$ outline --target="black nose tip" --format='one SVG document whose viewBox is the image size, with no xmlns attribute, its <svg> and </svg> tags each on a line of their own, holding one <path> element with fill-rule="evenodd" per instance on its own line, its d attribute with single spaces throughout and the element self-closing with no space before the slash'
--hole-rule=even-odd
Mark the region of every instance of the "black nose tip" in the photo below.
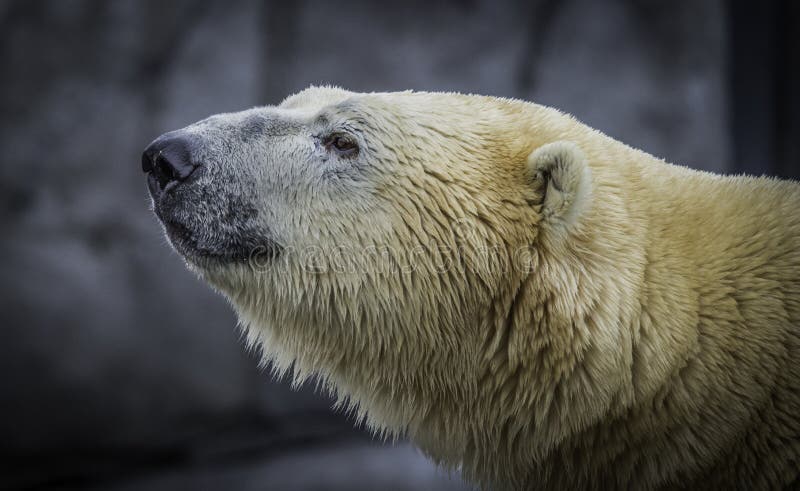
<svg viewBox="0 0 800 491">
<path fill-rule="evenodd" d="M 151 192 L 158 193 L 165 191 L 169 187 L 173 187 L 179 183 L 185 181 L 199 165 L 192 159 L 192 141 L 188 136 L 168 133 L 158 138 L 145 149 L 142 156 L 142 170 L 148 174 L 148 182 L 151 188 Z"/>
</svg>

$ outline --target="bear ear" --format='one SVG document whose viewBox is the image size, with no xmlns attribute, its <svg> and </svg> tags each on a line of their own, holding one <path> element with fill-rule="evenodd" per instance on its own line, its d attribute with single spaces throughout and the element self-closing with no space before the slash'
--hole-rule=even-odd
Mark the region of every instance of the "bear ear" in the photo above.
<svg viewBox="0 0 800 491">
<path fill-rule="evenodd" d="M 592 176 L 584 154 L 575 143 L 568 141 L 556 141 L 537 148 L 530 154 L 527 161 L 534 185 L 541 194 L 542 216 L 543 222 L 553 227 L 572 228 L 578 221 L 580 216 L 589 205 L 591 200 Z"/>
</svg>

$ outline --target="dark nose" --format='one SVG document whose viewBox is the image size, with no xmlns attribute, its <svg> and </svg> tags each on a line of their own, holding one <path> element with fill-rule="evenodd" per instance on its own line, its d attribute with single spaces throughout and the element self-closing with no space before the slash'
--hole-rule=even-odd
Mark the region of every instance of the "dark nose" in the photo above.
<svg viewBox="0 0 800 491">
<path fill-rule="evenodd" d="M 148 183 L 150 190 L 154 195 L 162 193 L 169 188 L 173 187 L 187 179 L 199 165 L 192 157 L 193 141 L 188 135 L 177 134 L 173 132 L 161 136 L 151 143 L 144 151 L 142 157 L 142 170 L 148 174 Z"/>
</svg>

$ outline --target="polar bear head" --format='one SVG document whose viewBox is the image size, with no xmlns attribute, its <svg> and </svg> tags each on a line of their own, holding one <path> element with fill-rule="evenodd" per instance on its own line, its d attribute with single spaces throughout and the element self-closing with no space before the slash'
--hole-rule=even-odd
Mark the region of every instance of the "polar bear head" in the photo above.
<svg viewBox="0 0 800 491">
<path fill-rule="evenodd" d="M 529 322 L 533 313 L 518 306 L 519 298 L 549 293 L 528 291 L 531 271 L 548 274 L 544 252 L 569 248 L 569 235 L 580 232 L 580 218 L 591 202 L 591 177 L 582 152 L 568 140 L 573 129 L 557 111 L 514 100 L 456 94 L 402 92 L 361 94 L 330 87 L 312 87 L 272 106 L 216 115 L 156 139 L 142 157 L 154 208 L 171 243 L 192 269 L 232 301 L 252 343 L 259 345 L 277 372 L 290 371 L 298 381 L 315 374 L 378 430 L 410 433 L 424 448 L 444 461 L 463 461 L 470 450 L 469 424 L 477 424 L 475 414 L 496 402 L 497 392 L 505 390 L 497 372 L 513 373 L 521 355 L 509 333 L 515 323 Z"/>
</svg>

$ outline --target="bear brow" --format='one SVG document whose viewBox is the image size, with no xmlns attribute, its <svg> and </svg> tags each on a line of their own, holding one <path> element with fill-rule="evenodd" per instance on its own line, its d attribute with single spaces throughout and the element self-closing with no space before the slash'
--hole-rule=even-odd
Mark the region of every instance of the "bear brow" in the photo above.
<svg viewBox="0 0 800 491">
<path fill-rule="evenodd" d="M 361 105 L 358 101 L 353 98 L 349 98 L 337 103 L 329 105 L 321 110 L 317 117 L 317 121 L 322 124 L 330 124 L 335 120 L 341 118 L 350 121 L 362 121 L 364 117 Z"/>
<path fill-rule="evenodd" d="M 316 121 L 319 125 L 326 126 L 330 125 L 331 121 L 331 119 L 328 114 L 327 112 L 323 112 L 316 117 Z"/>
<path fill-rule="evenodd" d="M 367 115 L 360 111 L 356 110 L 352 110 L 342 114 L 331 114 L 332 110 L 329 109 L 317 116 L 315 120 L 318 125 L 329 128 L 334 128 L 361 133 L 372 126 L 371 122 Z"/>
</svg>

